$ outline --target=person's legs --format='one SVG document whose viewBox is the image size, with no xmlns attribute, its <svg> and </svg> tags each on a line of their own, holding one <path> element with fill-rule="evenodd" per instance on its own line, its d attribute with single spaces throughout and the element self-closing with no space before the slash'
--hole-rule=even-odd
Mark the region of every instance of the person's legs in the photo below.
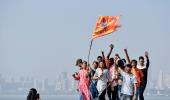
<svg viewBox="0 0 170 100">
<path fill-rule="evenodd" d="M 139 97 L 141 93 L 141 87 L 137 87 L 136 100 L 138 100 Z"/>
<path fill-rule="evenodd" d="M 118 85 L 118 92 L 117 90 L 118 94 L 117 100 L 120 100 L 121 94 L 121 85 Z"/>
<path fill-rule="evenodd" d="M 141 100 L 142 94 L 143 96 L 142 91 L 142 87 L 138 87 L 137 89 L 136 100 L 139 100 L 137 99 Z"/>
<path fill-rule="evenodd" d="M 126 100 L 126 95 L 125 94 L 121 94 L 120 96 L 120 100 Z"/>
<path fill-rule="evenodd" d="M 79 92 L 80 100 L 84 100 L 84 98 L 82 94 L 80 93 Z"/>
<path fill-rule="evenodd" d="M 112 93 L 112 100 L 117 100 L 118 96 L 118 86 L 116 86 L 115 85 L 114 90 Z"/>
<path fill-rule="evenodd" d="M 121 96 L 120 100 L 133 100 L 133 96 L 127 95 L 125 94 L 121 94 Z"/>
<path fill-rule="evenodd" d="M 91 80 L 90 86 L 90 90 L 91 98 L 95 98 L 95 91 L 93 82 Z"/>
<path fill-rule="evenodd" d="M 144 100 L 144 96 L 143 95 L 146 87 L 146 83 L 145 82 L 141 88 L 140 88 L 139 92 L 139 96 L 140 100 Z"/>
<path fill-rule="evenodd" d="M 106 88 L 99 96 L 99 100 L 105 100 Z"/>
<path fill-rule="evenodd" d="M 144 92 L 146 88 L 147 82 L 145 82 L 143 86 L 143 92 Z"/>
<path fill-rule="evenodd" d="M 108 87 L 107 88 L 107 92 L 109 100 L 111 100 L 112 95 L 111 86 L 110 86 Z"/>
<path fill-rule="evenodd" d="M 133 97 L 129 95 L 126 95 L 126 100 L 133 100 Z"/>
<path fill-rule="evenodd" d="M 94 98 L 98 98 L 98 93 L 99 95 L 97 88 L 96 89 L 96 85 L 92 80 L 90 86 L 91 99 L 94 100 L 96 99 Z"/>
</svg>

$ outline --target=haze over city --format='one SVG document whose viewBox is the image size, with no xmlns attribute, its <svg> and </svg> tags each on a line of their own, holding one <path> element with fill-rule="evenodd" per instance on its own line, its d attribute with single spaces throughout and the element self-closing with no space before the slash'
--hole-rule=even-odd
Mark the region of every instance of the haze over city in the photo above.
<svg viewBox="0 0 170 100">
<path fill-rule="evenodd" d="M 170 5 L 170 1 L 166 0 L 141 0 L 143 1 L 135 0 L 106 0 L 102 1 L 96 0 L 36 0 L 19 0 L 15 1 L 11 0 L 1 0 L 0 3 L 0 72 L 5 78 L 18 77 L 22 76 L 27 77 L 43 78 L 55 79 L 57 74 L 63 72 L 73 73 L 79 69 L 74 66 L 76 58 L 81 58 L 87 60 L 88 51 L 92 34 L 99 15 L 121 15 L 120 23 L 121 27 L 117 31 L 112 34 L 99 38 L 95 40 L 92 48 L 90 60 L 91 62 L 96 59 L 97 55 L 101 55 L 102 50 L 107 53 L 109 49 L 108 47 L 111 43 L 115 45 L 113 52 L 113 55 L 118 52 L 122 57 L 126 57 L 123 52 L 124 47 L 128 49 L 130 57 L 137 59 L 147 50 L 149 53 L 151 63 L 149 71 L 149 77 L 156 79 L 160 69 L 169 74 L 170 68 L 169 63 L 170 53 L 170 47 L 168 43 L 170 43 L 170 34 L 169 22 L 170 14 L 168 11 Z"/>
</svg>

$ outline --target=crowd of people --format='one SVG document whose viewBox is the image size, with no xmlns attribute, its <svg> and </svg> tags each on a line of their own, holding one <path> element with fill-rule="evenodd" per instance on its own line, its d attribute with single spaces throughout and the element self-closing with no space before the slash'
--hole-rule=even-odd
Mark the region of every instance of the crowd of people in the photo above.
<svg viewBox="0 0 170 100">
<path fill-rule="evenodd" d="M 114 47 L 114 45 L 112 44 L 109 46 L 110 50 L 107 56 L 105 58 L 105 55 L 103 51 L 101 53 L 102 56 L 98 56 L 96 60 L 91 65 L 81 59 L 77 59 L 76 64 L 79 68 L 79 72 L 76 72 L 72 75 L 75 80 L 78 81 L 78 86 L 77 90 L 80 95 L 80 100 L 139 100 L 144 100 L 144 98 L 143 94 L 145 90 L 147 83 L 147 79 L 149 64 L 149 59 L 148 52 L 146 51 L 144 57 L 142 56 L 139 57 L 138 61 L 135 59 L 130 60 L 127 49 L 124 49 L 124 51 L 126 59 L 120 57 L 118 53 L 116 54 L 112 57 L 110 57 Z"/>
</svg>

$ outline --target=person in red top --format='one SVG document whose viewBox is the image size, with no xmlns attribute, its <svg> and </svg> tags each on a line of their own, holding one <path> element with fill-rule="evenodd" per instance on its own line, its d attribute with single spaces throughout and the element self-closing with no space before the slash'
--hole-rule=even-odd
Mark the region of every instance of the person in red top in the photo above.
<svg viewBox="0 0 170 100">
<path fill-rule="evenodd" d="M 131 63 L 132 66 L 131 73 L 136 77 L 137 81 L 137 89 L 136 100 L 138 100 L 138 97 L 141 98 L 142 94 L 141 90 L 142 88 L 142 80 L 144 76 L 142 71 L 141 70 L 137 68 L 137 60 L 132 60 Z M 140 99 L 140 100 L 141 100 L 142 99 Z"/>
<path fill-rule="evenodd" d="M 131 63 L 132 67 L 131 72 L 136 78 L 138 83 L 137 86 L 140 87 L 142 82 L 142 79 L 144 76 L 141 70 L 137 68 L 137 60 L 132 60 Z"/>
</svg>

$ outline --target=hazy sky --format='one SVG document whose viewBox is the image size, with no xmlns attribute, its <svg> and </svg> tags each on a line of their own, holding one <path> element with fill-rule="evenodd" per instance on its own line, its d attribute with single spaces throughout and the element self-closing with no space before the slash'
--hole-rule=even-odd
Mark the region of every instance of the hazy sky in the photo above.
<svg viewBox="0 0 170 100">
<path fill-rule="evenodd" d="M 151 63 L 149 72 L 155 79 L 159 70 L 161 69 L 169 73 L 170 69 L 169 63 L 170 55 L 169 50 L 170 52 L 170 27 L 169 29 L 170 17 L 170 0 L 0 0 L 0 73 L 6 77 L 16 76 L 14 77 L 24 76 L 28 76 L 48 78 L 55 78 L 56 74 L 63 72 L 73 72 L 77 69 L 74 65 L 77 58 L 82 58 L 86 60 L 88 52 L 91 36 L 99 15 L 122 15 L 120 22 L 122 27 L 112 34 L 106 36 L 95 40 L 92 48 L 91 57 L 92 62 L 97 56 L 101 54 L 101 50 L 104 50 L 107 54 L 109 44 L 112 43 L 116 46 L 112 54 L 119 52 L 122 57 L 124 57 L 123 49 L 128 48 L 130 57 L 136 59 L 140 56 L 143 55 L 145 50 L 149 50 Z"/>
</svg>

